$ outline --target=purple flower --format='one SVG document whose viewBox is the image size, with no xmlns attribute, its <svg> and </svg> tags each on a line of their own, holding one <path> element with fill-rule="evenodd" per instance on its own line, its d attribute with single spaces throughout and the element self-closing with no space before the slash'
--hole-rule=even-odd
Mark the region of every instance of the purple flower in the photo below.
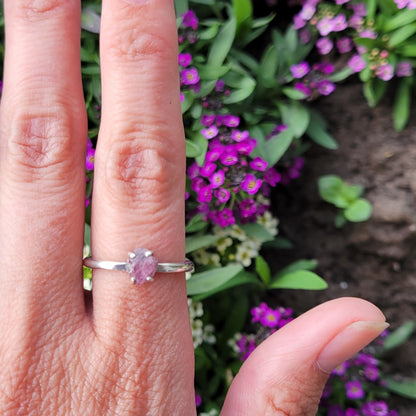
<svg viewBox="0 0 416 416">
<path fill-rule="evenodd" d="M 371 401 L 366 403 L 362 406 L 361 411 L 364 416 L 388 416 L 389 410 L 387 404 L 383 401 Z"/>
<path fill-rule="evenodd" d="M 280 314 L 278 310 L 274 310 L 269 308 L 268 309 L 265 314 L 261 317 L 260 322 L 260 324 L 264 326 L 265 327 L 274 328 L 278 326 L 278 323 L 280 318 Z"/>
<path fill-rule="evenodd" d="M 185 27 L 190 27 L 194 30 L 196 30 L 198 27 L 198 19 L 194 12 L 192 10 L 188 10 L 187 12 L 182 15 L 182 26 Z"/>
<path fill-rule="evenodd" d="M 253 323 L 257 322 L 261 322 L 260 321 L 263 315 L 267 312 L 268 308 L 267 304 L 264 302 L 263 301 L 260 305 L 251 309 L 252 321 Z"/>
<path fill-rule="evenodd" d="M 350 58 L 348 62 L 348 66 L 354 71 L 352 72 L 359 72 L 363 70 L 366 66 L 366 62 L 360 55 L 356 54 Z"/>
<path fill-rule="evenodd" d="M 359 3 L 353 3 L 352 2 L 351 7 L 353 10 L 354 14 L 361 17 L 365 17 L 367 14 L 366 6 L 365 3 L 361 2 Z"/>
<path fill-rule="evenodd" d="M 203 203 L 210 202 L 212 198 L 212 187 L 209 185 L 205 186 L 204 186 L 198 190 L 197 200 L 198 202 Z"/>
<path fill-rule="evenodd" d="M 377 34 L 372 30 L 370 29 L 366 29 L 359 32 L 359 37 L 364 38 L 376 39 L 377 38 Z"/>
<path fill-rule="evenodd" d="M 249 137 L 249 133 L 247 130 L 241 131 L 234 129 L 231 134 L 231 139 L 237 142 L 240 142 L 248 138 Z"/>
<path fill-rule="evenodd" d="M 336 367 L 333 370 L 331 374 L 341 376 L 345 374 L 347 370 L 350 366 L 350 364 L 346 361 Z"/>
<path fill-rule="evenodd" d="M 321 95 L 325 95 L 326 96 L 331 94 L 335 89 L 335 84 L 327 80 L 323 80 L 319 82 L 318 81 L 317 88 L 318 90 Z"/>
<path fill-rule="evenodd" d="M 182 70 L 181 73 L 181 82 L 185 85 L 194 85 L 198 83 L 200 79 L 199 76 L 197 69 L 193 67 L 190 67 L 192 68 Z"/>
<path fill-rule="evenodd" d="M 257 141 L 253 138 L 249 138 L 245 140 L 236 144 L 235 147 L 238 153 L 245 155 L 249 155 L 252 151 L 257 145 Z"/>
<path fill-rule="evenodd" d="M 205 163 L 200 169 L 200 175 L 207 178 L 211 176 L 214 172 L 215 171 L 217 166 L 214 163 L 210 162 L 205 162 Z"/>
<path fill-rule="evenodd" d="M 221 154 L 220 159 L 221 163 L 226 166 L 230 166 L 235 165 L 238 161 L 238 156 L 236 150 L 232 147 L 227 147 L 223 153 Z"/>
<path fill-rule="evenodd" d="M 338 50 L 341 54 L 343 53 L 347 53 L 351 51 L 353 47 L 353 43 L 350 37 L 342 37 L 336 41 L 336 45 L 338 49 Z"/>
<path fill-rule="evenodd" d="M 222 227 L 226 227 L 235 224 L 235 218 L 231 209 L 225 208 L 217 213 L 216 223 Z"/>
<path fill-rule="evenodd" d="M 214 123 L 216 115 L 203 115 L 201 118 L 201 124 L 207 127 L 211 126 Z"/>
<path fill-rule="evenodd" d="M 340 14 L 336 16 L 332 19 L 333 28 L 334 29 L 332 30 L 337 32 L 345 30 L 347 28 L 348 24 L 346 20 L 346 16 L 344 14 Z"/>
<path fill-rule="evenodd" d="M 216 146 L 212 148 L 206 153 L 205 160 L 208 161 L 213 162 L 217 161 L 220 157 L 223 151 L 223 148 L 220 146 Z"/>
<path fill-rule="evenodd" d="M 215 87 L 215 91 L 218 92 L 223 92 L 224 90 L 225 84 L 223 80 L 219 79 L 220 80 L 217 80 Z"/>
<path fill-rule="evenodd" d="M 293 21 L 295 29 L 298 30 L 302 28 L 306 25 L 306 21 L 305 20 L 301 18 L 301 16 L 297 14 L 296 16 L 295 14 Z"/>
<path fill-rule="evenodd" d="M 298 78 L 296 79 L 302 78 L 310 71 L 310 67 L 308 63 L 306 62 L 302 62 L 298 64 L 296 64 L 291 66 L 290 69 L 294 78 Z"/>
<path fill-rule="evenodd" d="M 388 81 L 393 78 L 394 74 L 394 69 L 392 65 L 390 64 L 384 64 L 382 65 L 381 65 L 377 68 L 376 73 L 377 77 L 383 80 L 384 81 Z"/>
<path fill-rule="evenodd" d="M 305 84 L 301 82 L 297 82 L 294 86 L 295 89 L 302 92 L 303 93 L 307 96 L 309 96 L 311 93 L 311 89 Z"/>
<path fill-rule="evenodd" d="M 396 75 L 399 77 L 403 77 L 410 76 L 413 74 L 412 66 L 411 62 L 407 61 L 402 61 L 397 63 L 396 71 Z"/>
<path fill-rule="evenodd" d="M 395 3 L 398 9 L 402 9 L 406 7 L 409 2 L 409 0 L 394 0 Z"/>
<path fill-rule="evenodd" d="M 186 67 L 191 63 L 192 59 L 192 57 L 190 53 L 179 53 L 178 58 L 178 62 L 182 67 Z"/>
<path fill-rule="evenodd" d="M 197 177 L 191 180 L 191 189 L 196 192 L 199 192 L 206 184 L 206 183 L 203 178 L 199 177 Z"/>
<path fill-rule="evenodd" d="M 316 45 L 319 54 L 324 55 L 328 54 L 333 48 L 333 43 L 331 39 L 327 37 L 322 37 L 317 40 Z"/>
<path fill-rule="evenodd" d="M 187 170 L 187 174 L 190 179 L 192 179 L 196 178 L 199 174 L 199 167 L 197 163 L 195 162 L 189 166 Z"/>
<path fill-rule="evenodd" d="M 299 34 L 299 38 L 302 44 L 304 44 L 308 43 L 311 39 L 311 35 L 308 29 L 303 29 L 301 30 L 300 30 L 298 34 Z"/>
<path fill-rule="evenodd" d="M 379 376 L 379 372 L 378 368 L 372 365 L 371 365 L 364 367 L 364 374 L 367 379 L 371 381 L 375 381 L 378 380 Z"/>
<path fill-rule="evenodd" d="M 214 191 L 214 195 L 220 203 L 224 203 L 228 201 L 230 198 L 230 191 L 227 189 L 223 188 L 219 188 Z"/>
<path fill-rule="evenodd" d="M 345 4 L 346 3 L 350 1 L 348 0 L 336 0 L 336 4 L 339 5 Z"/>
<path fill-rule="evenodd" d="M 265 171 L 267 167 L 268 164 L 269 163 L 260 157 L 256 157 L 255 159 L 250 162 L 250 164 L 249 164 L 252 169 L 259 171 Z"/>
<path fill-rule="evenodd" d="M 334 72 L 335 68 L 334 64 L 327 62 L 322 62 L 316 66 L 316 69 L 325 74 L 328 75 Z"/>
<path fill-rule="evenodd" d="M 343 416 L 360 416 L 360 413 L 355 409 L 351 408 L 347 408 L 345 412 L 345 415 Z"/>
<path fill-rule="evenodd" d="M 92 143 L 91 142 L 91 147 L 87 146 L 86 161 L 86 169 L 89 170 L 93 170 L 94 168 L 95 149 L 92 147 Z"/>
<path fill-rule="evenodd" d="M 226 114 L 228 115 L 218 115 L 216 119 L 217 125 L 219 126 L 224 125 L 228 127 L 236 127 L 238 126 L 240 122 L 240 118 L 237 116 Z"/>
<path fill-rule="evenodd" d="M 350 382 L 345 383 L 346 392 L 346 396 L 350 399 L 352 400 L 357 399 L 361 399 L 363 398 L 365 393 L 364 392 L 361 382 L 357 381 L 348 381 Z"/>
<path fill-rule="evenodd" d="M 211 175 L 210 180 L 212 188 L 214 189 L 219 187 L 224 183 L 225 179 L 225 175 L 223 170 L 218 170 Z"/>
<path fill-rule="evenodd" d="M 281 175 L 272 167 L 265 172 L 264 179 L 265 182 L 274 187 L 275 186 L 279 183 L 281 179 Z"/>
<path fill-rule="evenodd" d="M 239 205 L 241 216 L 243 218 L 247 218 L 251 216 L 256 213 L 257 207 L 256 209 L 256 204 L 254 200 L 250 198 L 243 200 Z"/>
<path fill-rule="evenodd" d="M 247 174 L 244 179 L 241 183 L 240 185 L 242 190 L 246 191 L 250 194 L 256 194 L 259 189 L 262 183 L 262 181 L 254 176 L 253 174 Z"/>
<path fill-rule="evenodd" d="M 314 15 L 316 10 L 316 6 L 312 4 L 306 3 L 305 3 L 299 13 L 299 17 L 304 20 L 307 21 L 309 21 Z"/>
<path fill-rule="evenodd" d="M 207 139 L 211 139 L 217 136 L 219 131 L 218 132 L 218 128 L 214 125 L 211 125 L 210 127 L 201 130 L 201 134 Z"/>
<path fill-rule="evenodd" d="M 202 399 L 200 395 L 199 397 L 199 395 L 195 393 L 195 399 L 196 407 L 200 406 L 202 402 Z"/>
<path fill-rule="evenodd" d="M 323 17 L 317 24 L 317 26 L 316 26 L 321 36 L 326 36 L 333 31 L 334 31 L 334 24 L 333 19 L 332 19 L 328 17 Z"/>
</svg>

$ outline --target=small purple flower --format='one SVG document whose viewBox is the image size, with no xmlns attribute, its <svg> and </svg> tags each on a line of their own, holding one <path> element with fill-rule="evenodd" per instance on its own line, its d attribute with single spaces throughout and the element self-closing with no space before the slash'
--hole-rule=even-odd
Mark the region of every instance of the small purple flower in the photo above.
<svg viewBox="0 0 416 416">
<path fill-rule="evenodd" d="M 358 3 L 352 3 L 351 6 L 355 15 L 362 17 L 364 17 L 367 15 L 366 4 L 362 2 Z"/>
<path fill-rule="evenodd" d="M 240 118 L 238 116 L 230 115 L 226 115 L 223 119 L 222 123 L 226 126 L 229 127 L 238 127 L 240 122 Z"/>
<path fill-rule="evenodd" d="M 215 121 L 215 115 L 203 115 L 201 118 L 201 124 L 207 127 L 210 127 Z"/>
<path fill-rule="evenodd" d="M 234 148 L 227 147 L 220 157 L 220 160 L 223 165 L 228 166 L 235 165 L 238 161 L 238 157 L 237 153 Z"/>
<path fill-rule="evenodd" d="M 355 72 L 359 72 L 363 70 L 366 66 L 366 62 L 360 55 L 356 54 L 349 59 L 348 63 L 348 67 L 352 69 L 354 73 Z"/>
<path fill-rule="evenodd" d="M 240 202 L 239 206 L 242 219 L 243 218 L 247 218 L 255 214 L 257 209 L 256 204 L 254 200 L 250 198 L 249 198 Z"/>
<path fill-rule="evenodd" d="M 407 61 L 402 61 L 397 63 L 396 71 L 396 75 L 399 77 L 404 77 L 411 76 L 413 73 L 412 66 L 411 62 Z"/>
<path fill-rule="evenodd" d="M 259 171 L 265 171 L 267 167 L 268 164 L 269 163 L 260 157 L 256 157 L 255 159 L 250 162 L 250 164 L 249 164 L 252 169 Z"/>
<path fill-rule="evenodd" d="M 191 180 L 191 189 L 196 192 L 199 192 L 206 184 L 206 183 L 203 178 L 199 177 L 197 177 Z"/>
<path fill-rule="evenodd" d="M 394 0 L 395 3 L 398 9 L 402 9 L 406 7 L 409 2 L 409 0 Z"/>
<path fill-rule="evenodd" d="M 267 312 L 268 308 L 267 304 L 265 302 L 261 302 L 260 305 L 251 309 L 252 321 L 253 323 L 257 322 L 261 322 L 260 321 L 263 315 Z"/>
<path fill-rule="evenodd" d="M 389 411 L 388 406 L 384 401 L 371 401 L 366 403 L 362 406 L 361 411 L 364 416 L 388 416 Z"/>
<path fill-rule="evenodd" d="M 227 189 L 223 188 L 219 188 L 214 191 L 214 195 L 220 203 L 224 203 L 228 201 L 230 198 L 230 191 Z"/>
<path fill-rule="evenodd" d="M 302 44 L 307 44 L 311 39 L 311 34 L 309 30 L 307 29 L 303 29 L 298 32 L 299 36 L 299 38 Z"/>
<path fill-rule="evenodd" d="M 294 86 L 295 89 L 299 91 L 300 91 L 307 96 L 309 96 L 311 93 L 311 89 L 305 84 L 301 82 L 297 82 Z"/>
<path fill-rule="evenodd" d="M 201 396 L 195 393 L 195 399 L 196 407 L 200 406 L 202 402 L 202 400 Z"/>
<path fill-rule="evenodd" d="M 347 408 L 345 411 L 345 415 L 343 416 L 360 416 L 360 413 L 355 409 L 351 408 Z"/>
<path fill-rule="evenodd" d="M 316 45 L 319 54 L 324 55 L 328 54 L 333 48 L 333 43 L 331 39 L 327 37 L 322 37 L 317 40 Z"/>
<path fill-rule="evenodd" d="M 349 19 L 348 23 L 350 27 L 354 29 L 359 31 L 363 29 L 362 28 L 364 21 L 363 17 L 362 17 L 358 15 L 354 15 Z"/>
<path fill-rule="evenodd" d="M 220 157 L 222 153 L 223 149 L 221 146 L 216 146 L 214 147 L 206 153 L 205 160 L 210 162 L 214 162 L 218 160 Z"/>
<path fill-rule="evenodd" d="M 333 29 L 333 31 L 340 32 L 338 31 L 342 31 L 346 29 L 348 25 L 346 18 L 347 17 L 343 14 L 340 14 L 336 16 L 332 19 Z"/>
<path fill-rule="evenodd" d="M 215 171 L 217 166 L 214 163 L 210 162 L 205 162 L 205 163 L 200 169 L 200 175 L 207 178 L 211 176 L 214 172 Z"/>
<path fill-rule="evenodd" d="M 192 59 L 192 55 L 189 53 L 179 53 L 178 58 L 178 62 L 182 67 L 186 67 L 191 64 Z"/>
<path fill-rule="evenodd" d="M 209 185 L 205 186 L 204 186 L 198 190 L 197 200 L 198 202 L 203 203 L 210 202 L 212 198 L 212 187 Z"/>
<path fill-rule="evenodd" d="M 394 67 L 390 64 L 385 64 L 381 65 L 377 68 L 376 73 L 377 77 L 383 80 L 384 81 L 388 81 L 393 78 L 394 74 Z"/>
<path fill-rule="evenodd" d="M 184 85 L 194 85 L 198 83 L 200 79 L 199 76 L 197 69 L 193 67 L 190 67 L 192 68 L 182 70 L 181 73 L 181 80 Z"/>
<path fill-rule="evenodd" d="M 257 141 L 253 138 L 249 138 L 245 140 L 236 144 L 235 147 L 238 153 L 245 155 L 249 155 L 252 151 L 257 145 Z"/>
<path fill-rule="evenodd" d="M 321 95 L 325 95 L 326 96 L 331 94 L 335 89 L 335 84 L 330 81 L 326 80 L 321 80 L 323 81 L 318 82 L 317 87 L 318 90 Z"/>
<path fill-rule="evenodd" d="M 306 21 L 298 14 L 296 15 L 295 15 L 293 20 L 294 26 L 295 29 L 298 30 L 302 28 L 306 25 Z"/>
<path fill-rule="evenodd" d="M 375 381 L 379 379 L 379 371 L 377 367 L 371 365 L 364 367 L 364 374 L 367 379 L 371 381 Z"/>
<path fill-rule="evenodd" d="M 185 27 L 189 27 L 195 30 L 198 28 L 198 19 L 194 12 L 192 10 L 188 10 L 187 12 L 182 15 L 182 26 Z"/>
<path fill-rule="evenodd" d="M 197 163 L 195 162 L 189 166 L 187 170 L 187 174 L 190 179 L 192 179 L 196 178 L 199 174 L 199 167 Z"/>
<path fill-rule="evenodd" d="M 377 34 L 372 30 L 370 29 L 366 29 L 359 32 L 359 37 L 364 38 L 375 39 L 377 38 Z"/>
<path fill-rule="evenodd" d="M 92 143 L 90 148 L 87 145 L 86 162 L 86 169 L 91 171 L 92 170 L 94 169 L 94 162 L 95 154 L 95 150 L 92 146 Z"/>
<path fill-rule="evenodd" d="M 281 175 L 272 167 L 265 172 L 264 179 L 265 182 L 274 187 L 275 186 L 279 183 L 281 179 Z"/>
<path fill-rule="evenodd" d="M 262 181 L 254 176 L 253 174 L 247 174 L 244 179 L 241 183 L 240 185 L 242 190 L 246 191 L 250 194 L 256 194 L 259 189 L 262 183 Z"/>
<path fill-rule="evenodd" d="M 293 77 L 299 79 L 304 77 L 310 71 L 310 67 L 308 63 L 304 61 L 298 64 L 293 65 L 290 67 Z"/>
<path fill-rule="evenodd" d="M 336 41 L 336 45 L 338 50 L 341 54 L 350 52 L 351 51 L 353 47 L 353 43 L 350 37 L 342 37 Z"/>
<path fill-rule="evenodd" d="M 333 369 L 331 374 L 341 376 L 345 374 L 347 370 L 350 366 L 351 365 L 347 362 L 349 361 L 346 361 L 344 362 Z"/>
<path fill-rule="evenodd" d="M 215 125 L 211 125 L 210 127 L 201 130 L 201 134 L 208 140 L 213 138 L 217 136 L 219 132 L 217 127 Z"/>
<path fill-rule="evenodd" d="M 324 17 L 318 22 L 316 26 L 321 36 L 326 36 L 333 31 L 334 31 L 334 26 L 335 26 L 332 18 L 326 17 Z"/>
<path fill-rule="evenodd" d="M 269 307 L 265 314 L 261 317 L 260 321 L 261 322 L 259 323 L 265 327 L 274 328 L 278 326 L 278 323 L 280 318 L 280 314 L 278 310 L 274 310 L 270 308 Z"/>
<path fill-rule="evenodd" d="M 211 175 L 210 180 L 212 188 L 214 189 L 219 187 L 224 183 L 225 179 L 225 174 L 223 170 L 218 170 Z"/>
<path fill-rule="evenodd" d="M 304 20 L 307 21 L 309 21 L 314 15 L 316 10 L 316 6 L 314 4 L 306 3 L 305 3 L 299 13 L 299 17 Z"/>
<path fill-rule="evenodd" d="M 235 224 L 235 218 L 231 209 L 227 208 L 226 208 L 217 213 L 218 214 L 216 220 L 217 220 L 217 224 L 223 227 L 231 226 L 231 225 Z"/>
<path fill-rule="evenodd" d="M 237 142 L 240 142 L 248 138 L 249 137 L 249 133 L 248 130 L 241 131 L 236 129 L 234 129 L 231 134 L 231 139 Z"/>
<path fill-rule="evenodd" d="M 350 1 L 348 0 L 337 0 L 335 1 L 337 5 L 341 5 L 346 3 Z"/>
<path fill-rule="evenodd" d="M 319 64 L 318 64 L 316 68 L 318 70 L 323 73 L 327 75 L 329 75 L 334 72 L 335 68 L 334 64 L 327 62 L 323 62 Z"/>
<path fill-rule="evenodd" d="M 363 398 L 365 393 L 364 392 L 361 382 L 357 381 L 350 381 L 346 383 L 345 384 L 346 392 L 346 396 L 350 399 L 354 400 L 355 399 L 361 399 Z"/>
</svg>

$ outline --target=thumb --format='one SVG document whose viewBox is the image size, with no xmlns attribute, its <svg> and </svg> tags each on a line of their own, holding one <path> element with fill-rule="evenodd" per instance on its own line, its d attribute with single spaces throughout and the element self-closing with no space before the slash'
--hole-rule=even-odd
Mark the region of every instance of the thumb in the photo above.
<svg viewBox="0 0 416 416">
<path fill-rule="evenodd" d="M 245 362 L 233 382 L 227 395 L 221 416 L 315 416 L 323 389 L 331 371 L 356 353 L 380 334 L 388 325 L 382 312 L 372 304 L 363 300 L 354 298 L 341 298 L 323 304 L 307 312 L 272 335 L 257 348 Z"/>
</svg>

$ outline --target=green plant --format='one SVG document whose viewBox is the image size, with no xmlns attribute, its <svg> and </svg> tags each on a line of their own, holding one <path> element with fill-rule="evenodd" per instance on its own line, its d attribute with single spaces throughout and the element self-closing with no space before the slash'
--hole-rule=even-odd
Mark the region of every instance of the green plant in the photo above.
<svg viewBox="0 0 416 416">
<path fill-rule="evenodd" d="M 343 181 L 339 176 L 333 175 L 327 175 L 319 178 L 318 185 L 320 196 L 327 202 L 331 203 L 340 209 L 335 218 L 335 223 L 336 227 L 342 227 L 347 221 L 356 222 L 360 222 L 368 220 L 370 218 L 372 211 L 371 203 L 367 200 L 361 197 L 364 190 L 362 186 L 358 185 L 351 185 Z"/>
</svg>

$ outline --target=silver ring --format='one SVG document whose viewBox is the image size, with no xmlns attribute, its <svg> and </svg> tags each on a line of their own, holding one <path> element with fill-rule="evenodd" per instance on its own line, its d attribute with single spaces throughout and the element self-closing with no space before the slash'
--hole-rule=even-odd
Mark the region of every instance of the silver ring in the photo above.
<svg viewBox="0 0 416 416">
<path fill-rule="evenodd" d="M 129 252 L 126 262 L 122 262 L 101 260 L 96 260 L 90 257 L 85 258 L 83 261 L 84 266 L 93 269 L 99 269 L 121 271 L 129 273 L 133 283 L 140 285 L 148 281 L 154 280 L 155 273 L 172 273 L 187 272 L 192 273 L 194 270 L 194 265 L 190 260 L 186 259 L 181 263 L 159 263 L 157 259 L 153 254 L 152 251 L 142 248 L 137 248 L 132 251 L 134 252 Z"/>
</svg>

